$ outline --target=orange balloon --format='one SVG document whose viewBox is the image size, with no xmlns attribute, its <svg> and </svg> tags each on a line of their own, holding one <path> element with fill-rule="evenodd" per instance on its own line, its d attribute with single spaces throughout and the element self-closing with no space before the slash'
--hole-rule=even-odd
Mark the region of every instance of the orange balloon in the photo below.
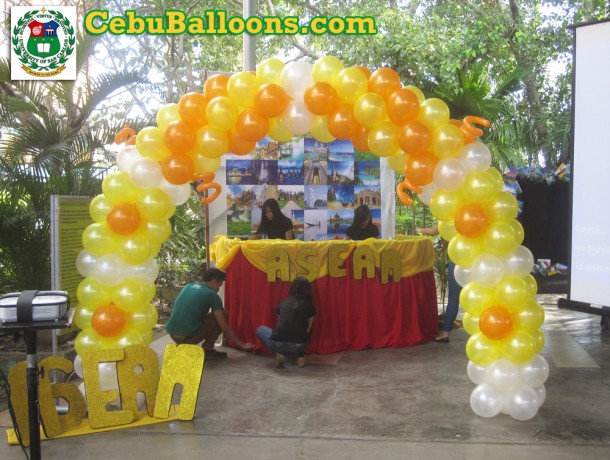
<svg viewBox="0 0 610 460">
<path fill-rule="evenodd" d="M 400 128 L 398 138 L 399 144 L 402 150 L 412 155 L 417 155 L 424 152 L 430 141 L 430 134 L 428 128 L 421 122 L 414 120 L 405 124 Z"/>
<path fill-rule="evenodd" d="M 438 158 L 429 152 L 424 152 L 423 154 L 417 155 L 409 155 L 405 164 L 405 174 L 410 182 L 412 184 L 416 186 L 423 186 L 432 182 L 435 167 L 438 162 Z"/>
<path fill-rule="evenodd" d="M 276 117 L 282 114 L 290 102 L 290 98 L 283 89 L 278 84 L 268 83 L 260 86 L 255 94 L 254 101 L 255 107 L 268 117 Z"/>
<path fill-rule="evenodd" d="M 371 72 L 367 67 L 359 65 L 353 66 L 358 69 L 364 74 L 368 81 L 371 75 Z"/>
<path fill-rule="evenodd" d="M 202 93 L 194 92 L 190 92 L 183 95 L 180 99 L 178 105 L 178 109 L 180 116 L 184 122 L 195 129 L 197 129 L 207 123 L 205 109 L 210 97 Z"/>
<path fill-rule="evenodd" d="M 176 185 L 180 185 L 189 182 L 193 179 L 194 171 L 194 164 L 189 156 L 181 154 L 175 154 L 161 164 L 162 176 L 169 182 Z"/>
<path fill-rule="evenodd" d="M 113 206 L 107 214 L 106 219 L 109 229 L 115 233 L 121 235 L 128 235 L 136 231 L 139 227 L 142 219 L 137 207 L 135 204 L 127 203 L 122 203 Z"/>
<path fill-rule="evenodd" d="M 177 120 L 168 124 L 163 133 L 163 140 L 168 149 L 175 154 L 185 154 L 191 150 L 195 145 L 196 138 L 194 129 L 185 122 L 181 120 Z"/>
<path fill-rule="evenodd" d="M 419 111 L 419 101 L 416 94 L 411 90 L 404 88 L 399 88 L 390 93 L 386 101 L 387 103 L 387 110 L 389 118 L 397 125 L 401 125 L 415 119 Z"/>
<path fill-rule="evenodd" d="M 306 89 L 304 95 L 304 101 L 309 111 L 316 115 L 327 115 L 337 109 L 339 102 L 339 97 L 335 89 L 329 83 L 320 81 L 310 84 Z"/>
<path fill-rule="evenodd" d="M 401 83 L 399 75 L 393 70 L 384 66 L 374 71 L 369 78 L 368 85 L 368 91 L 380 94 L 385 99 L 395 90 L 401 88 Z"/>
<path fill-rule="evenodd" d="M 368 137 L 369 129 L 359 125 L 355 133 L 351 139 L 353 145 L 355 149 L 361 152 L 369 152 L 370 148 L 368 142 Z"/>
<path fill-rule="evenodd" d="M 269 122 L 267 117 L 259 110 L 252 108 L 247 108 L 242 111 L 238 117 L 236 125 L 236 130 L 240 137 L 248 141 L 256 141 L 260 140 L 266 136 L 269 130 Z"/>
<path fill-rule="evenodd" d="M 215 74 L 205 80 L 204 86 L 204 93 L 211 99 L 218 96 L 228 96 L 227 89 L 227 84 L 230 76 L 223 74 Z"/>
<path fill-rule="evenodd" d="M 360 127 L 355 118 L 353 111 L 353 106 L 348 104 L 341 104 L 337 109 L 329 114 L 327 122 L 328 126 L 328 130 L 333 137 L 343 140 L 349 139 L 358 131 Z"/>
<path fill-rule="evenodd" d="M 107 305 L 97 308 L 93 314 L 91 320 L 92 327 L 100 336 L 109 337 L 119 334 L 124 328 L 126 321 L 125 313 L 119 308 L 112 303 Z"/>
<path fill-rule="evenodd" d="M 238 155 L 245 155 L 253 151 L 256 146 L 256 142 L 244 139 L 237 130 L 231 130 L 228 134 L 228 151 Z"/>
<path fill-rule="evenodd" d="M 512 318 L 508 310 L 500 306 L 494 306 L 486 309 L 481 315 L 479 321 L 480 330 L 484 335 L 493 340 L 499 340 L 505 338 L 511 333 L 513 324 L 512 322 Z"/>
<path fill-rule="evenodd" d="M 454 220 L 456 230 L 461 234 L 468 237 L 476 237 L 484 233 L 487 228 L 489 223 L 484 209 L 480 205 L 473 203 L 462 206 L 456 213 Z"/>
</svg>

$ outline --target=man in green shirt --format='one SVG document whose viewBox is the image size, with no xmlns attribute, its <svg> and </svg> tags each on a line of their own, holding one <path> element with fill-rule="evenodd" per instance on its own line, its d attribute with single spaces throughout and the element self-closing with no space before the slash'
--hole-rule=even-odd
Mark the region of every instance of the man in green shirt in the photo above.
<svg viewBox="0 0 610 460">
<path fill-rule="evenodd" d="M 173 341 L 177 344 L 197 344 L 202 342 L 206 360 L 223 359 L 227 357 L 227 353 L 215 350 L 214 345 L 222 331 L 224 334 L 242 349 L 247 350 L 254 348 L 254 344 L 242 342 L 236 335 L 228 323 L 228 316 L 218 292 L 226 277 L 225 273 L 221 270 L 216 268 L 206 269 L 202 276 L 203 282 L 195 282 L 187 284 L 182 290 L 174 303 L 171 315 L 166 325 L 166 329 Z"/>
</svg>

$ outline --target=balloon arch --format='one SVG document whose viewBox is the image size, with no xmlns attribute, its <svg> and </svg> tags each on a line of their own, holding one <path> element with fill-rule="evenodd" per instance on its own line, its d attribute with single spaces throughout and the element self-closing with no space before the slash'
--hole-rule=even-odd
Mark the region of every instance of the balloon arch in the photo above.
<svg viewBox="0 0 610 460">
<path fill-rule="evenodd" d="M 152 305 L 158 268 L 154 258 L 171 232 L 169 217 L 191 196 L 191 181 L 202 181 L 196 190 L 209 192 L 201 201 L 208 204 L 218 196 L 222 187 L 213 181 L 222 156 L 228 152 L 245 156 L 267 135 L 280 143 L 309 133 L 320 142 L 349 138 L 356 149 L 385 157 L 394 170 L 406 176 L 395 192 L 403 203 L 413 204 L 407 190 L 417 194 L 438 220 L 440 236 L 449 241 L 448 255 L 456 263 L 455 278 L 464 287 L 459 300 L 464 311 L 463 325 L 470 336 L 466 346 L 469 378 L 477 385 L 469 400 L 474 413 L 487 418 L 504 412 L 521 421 L 534 417 L 545 398 L 544 382 L 548 376 L 548 364 L 539 354 L 545 342 L 541 329 L 545 312 L 534 299 L 538 285 L 530 274 L 534 261 L 531 252 L 521 244 L 524 232 L 517 220 L 517 200 L 504 190 L 502 176 L 491 166 L 491 155 L 486 145 L 476 139 L 484 133 L 475 124 L 489 127 L 489 121 L 474 116 L 452 121 L 447 105 L 438 98 L 426 98 L 416 86 L 402 86 L 399 75 L 389 67 L 372 71 L 360 66 L 345 68 L 338 58 L 325 55 L 313 64 L 302 62 L 283 63 L 274 57 L 261 62 L 256 71 L 214 75 L 205 81 L 204 91 L 184 94 L 177 104 L 163 105 L 156 115 L 157 126 L 146 127 L 137 133 L 125 128 L 114 141 L 122 146 L 117 158 L 119 171 L 109 174 L 102 183 L 103 193 L 92 200 L 89 211 L 94 222 L 82 234 L 84 249 L 78 256 L 77 269 L 86 278 L 79 284 L 75 323 L 81 330 L 74 344 L 79 355 L 87 351 L 120 348 L 134 344 L 150 344 L 158 313 Z"/>
</svg>

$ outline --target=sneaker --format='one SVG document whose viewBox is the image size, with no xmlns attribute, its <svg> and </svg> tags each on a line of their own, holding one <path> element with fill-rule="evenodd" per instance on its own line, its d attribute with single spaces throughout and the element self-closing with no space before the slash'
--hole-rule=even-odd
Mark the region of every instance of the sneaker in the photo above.
<svg viewBox="0 0 610 460">
<path fill-rule="evenodd" d="M 308 365 L 308 361 L 303 357 L 298 357 L 296 361 L 297 366 L 302 368 Z"/>
<path fill-rule="evenodd" d="M 227 353 L 225 352 L 218 351 L 215 349 L 204 349 L 204 354 L 205 360 L 219 360 L 226 359 L 227 357 Z"/>
<path fill-rule="evenodd" d="M 276 363 L 275 367 L 278 368 L 282 368 L 284 367 L 285 357 L 283 354 L 277 353 L 276 354 L 275 359 Z"/>
</svg>

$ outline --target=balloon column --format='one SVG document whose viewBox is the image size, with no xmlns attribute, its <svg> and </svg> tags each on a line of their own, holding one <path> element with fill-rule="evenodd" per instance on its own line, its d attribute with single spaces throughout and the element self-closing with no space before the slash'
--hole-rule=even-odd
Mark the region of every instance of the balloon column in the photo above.
<svg viewBox="0 0 610 460">
<path fill-rule="evenodd" d="M 407 205 L 413 204 L 405 189 L 417 193 L 421 201 L 428 205 L 438 221 L 439 234 L 448 242 L 448 255 L 456 265 L 455 278 L 462 287 L 460 303 L 465 312 L 463 324 L 470 336 L 465 350 L 469 358 L 468 375 L 477 386 L 471 394 L 470 403 L 474 413 L 484 417 L 492 417 L 502 412 L 518 420 L 528 420 L 536 415 L 545 398 L 544 383 L 548 376 L 548 364 L 539 354 L 544 344 L 544 335 L 540 329 L 544 320 L 544 311 L 534 299 L 537 289 L 536 281 L 529 273 L 533 267 L 533 256 L 527 248 L 521 245 L 524 235 L 523 228 L 516 219 L 518 206 L 513 196 L 503 190 L 503 181 L 499 172 L 491 167 L 491 155 L 484 143 L 476 140 L 483 132 L 473 124 L 489 125 L 489 121 L 475 117 L 466 117 L 463 122 L 448 120 L 448 112 L 443 109 L 444 124 L 427 121 L 424 114 L 418 115 L 427 129 L 426 146 L 408 150 L 404 163 L 405 180 L 397 188 L 398 197 Z"/>
<path fill-rule="evenodd" d="M 178 103 L 162 106 L 156 116 L 157 126 L 146 127 L 137 134 L 125 132 L 119 138 L 118 171 L 107 176 L 103 183 L 103 194 L 91 201 L 90 212 L 94 222 L 83 234 L 84 249 L 76 264 L 84 278 L 78 289 L 79 302 L 75 322 L 82 330 L 75 342 L 77 352 L 149 343 L 157 315 L 150 303 L 155 293 L 154 282 L 158 272 L 154 257 L 171 230 L 168 220 L 176 208 L 190 197 L 192 181 L 200 181 L 197 190 L 204 193 L 203 202 L 208 204 L 220 194 L 220 186 L 214 182 L 214 174 L 224 153 L 249 154 L 266 135 L 281 143 L 309 133 L 320 142 L 350 139 L 356 149 L 387 158 L 394 171 L 405 172 L 405 180 L 396 188 L 399 199 L 411 205 L 409 190 L 418 194 L 439 220 L 440 233 L 449 242 L 449 255 L 457 264 L 456 274 L 464 286 L 461 302 L 467 312 L 464 322 L 471 337 L 468 343 L 469 371 L 478 386 L 472 394 L 472 407 L 478 415 L 491 416 L 502 410 L 521 420 L 534 416 L 544 396 L 545 367 L 537 354 L 545 340 L 539 329 L 544 316 L 541 308 L 533 299 L 537 287 L 529 272 L 533 264 L 531 253 L 521 245 L 524 231 L 516 220 L 517 202 L 502 190 L 501 174 L 490 168 L 491 158 L 488 148 L 476 139 L 483 134 L 474 124 L 490 125 L 486 120 L 470 116 L 461 121 L 450 119 L 448 106 L 438 98 L 426 98 L 418 87 L 402 85 L 399 75 L 390 68 L 380 68 L 372 72 L 361 66 L 345 67 L 337 57 L 324 56 L 312 64 L 302 62 L 283 63 L 274 57 L 261 62 L 255 72 L 240 72 L 232 75 L 216 74 L 206 80 L 202 91 L 183 94 Z"/>
</svg>

